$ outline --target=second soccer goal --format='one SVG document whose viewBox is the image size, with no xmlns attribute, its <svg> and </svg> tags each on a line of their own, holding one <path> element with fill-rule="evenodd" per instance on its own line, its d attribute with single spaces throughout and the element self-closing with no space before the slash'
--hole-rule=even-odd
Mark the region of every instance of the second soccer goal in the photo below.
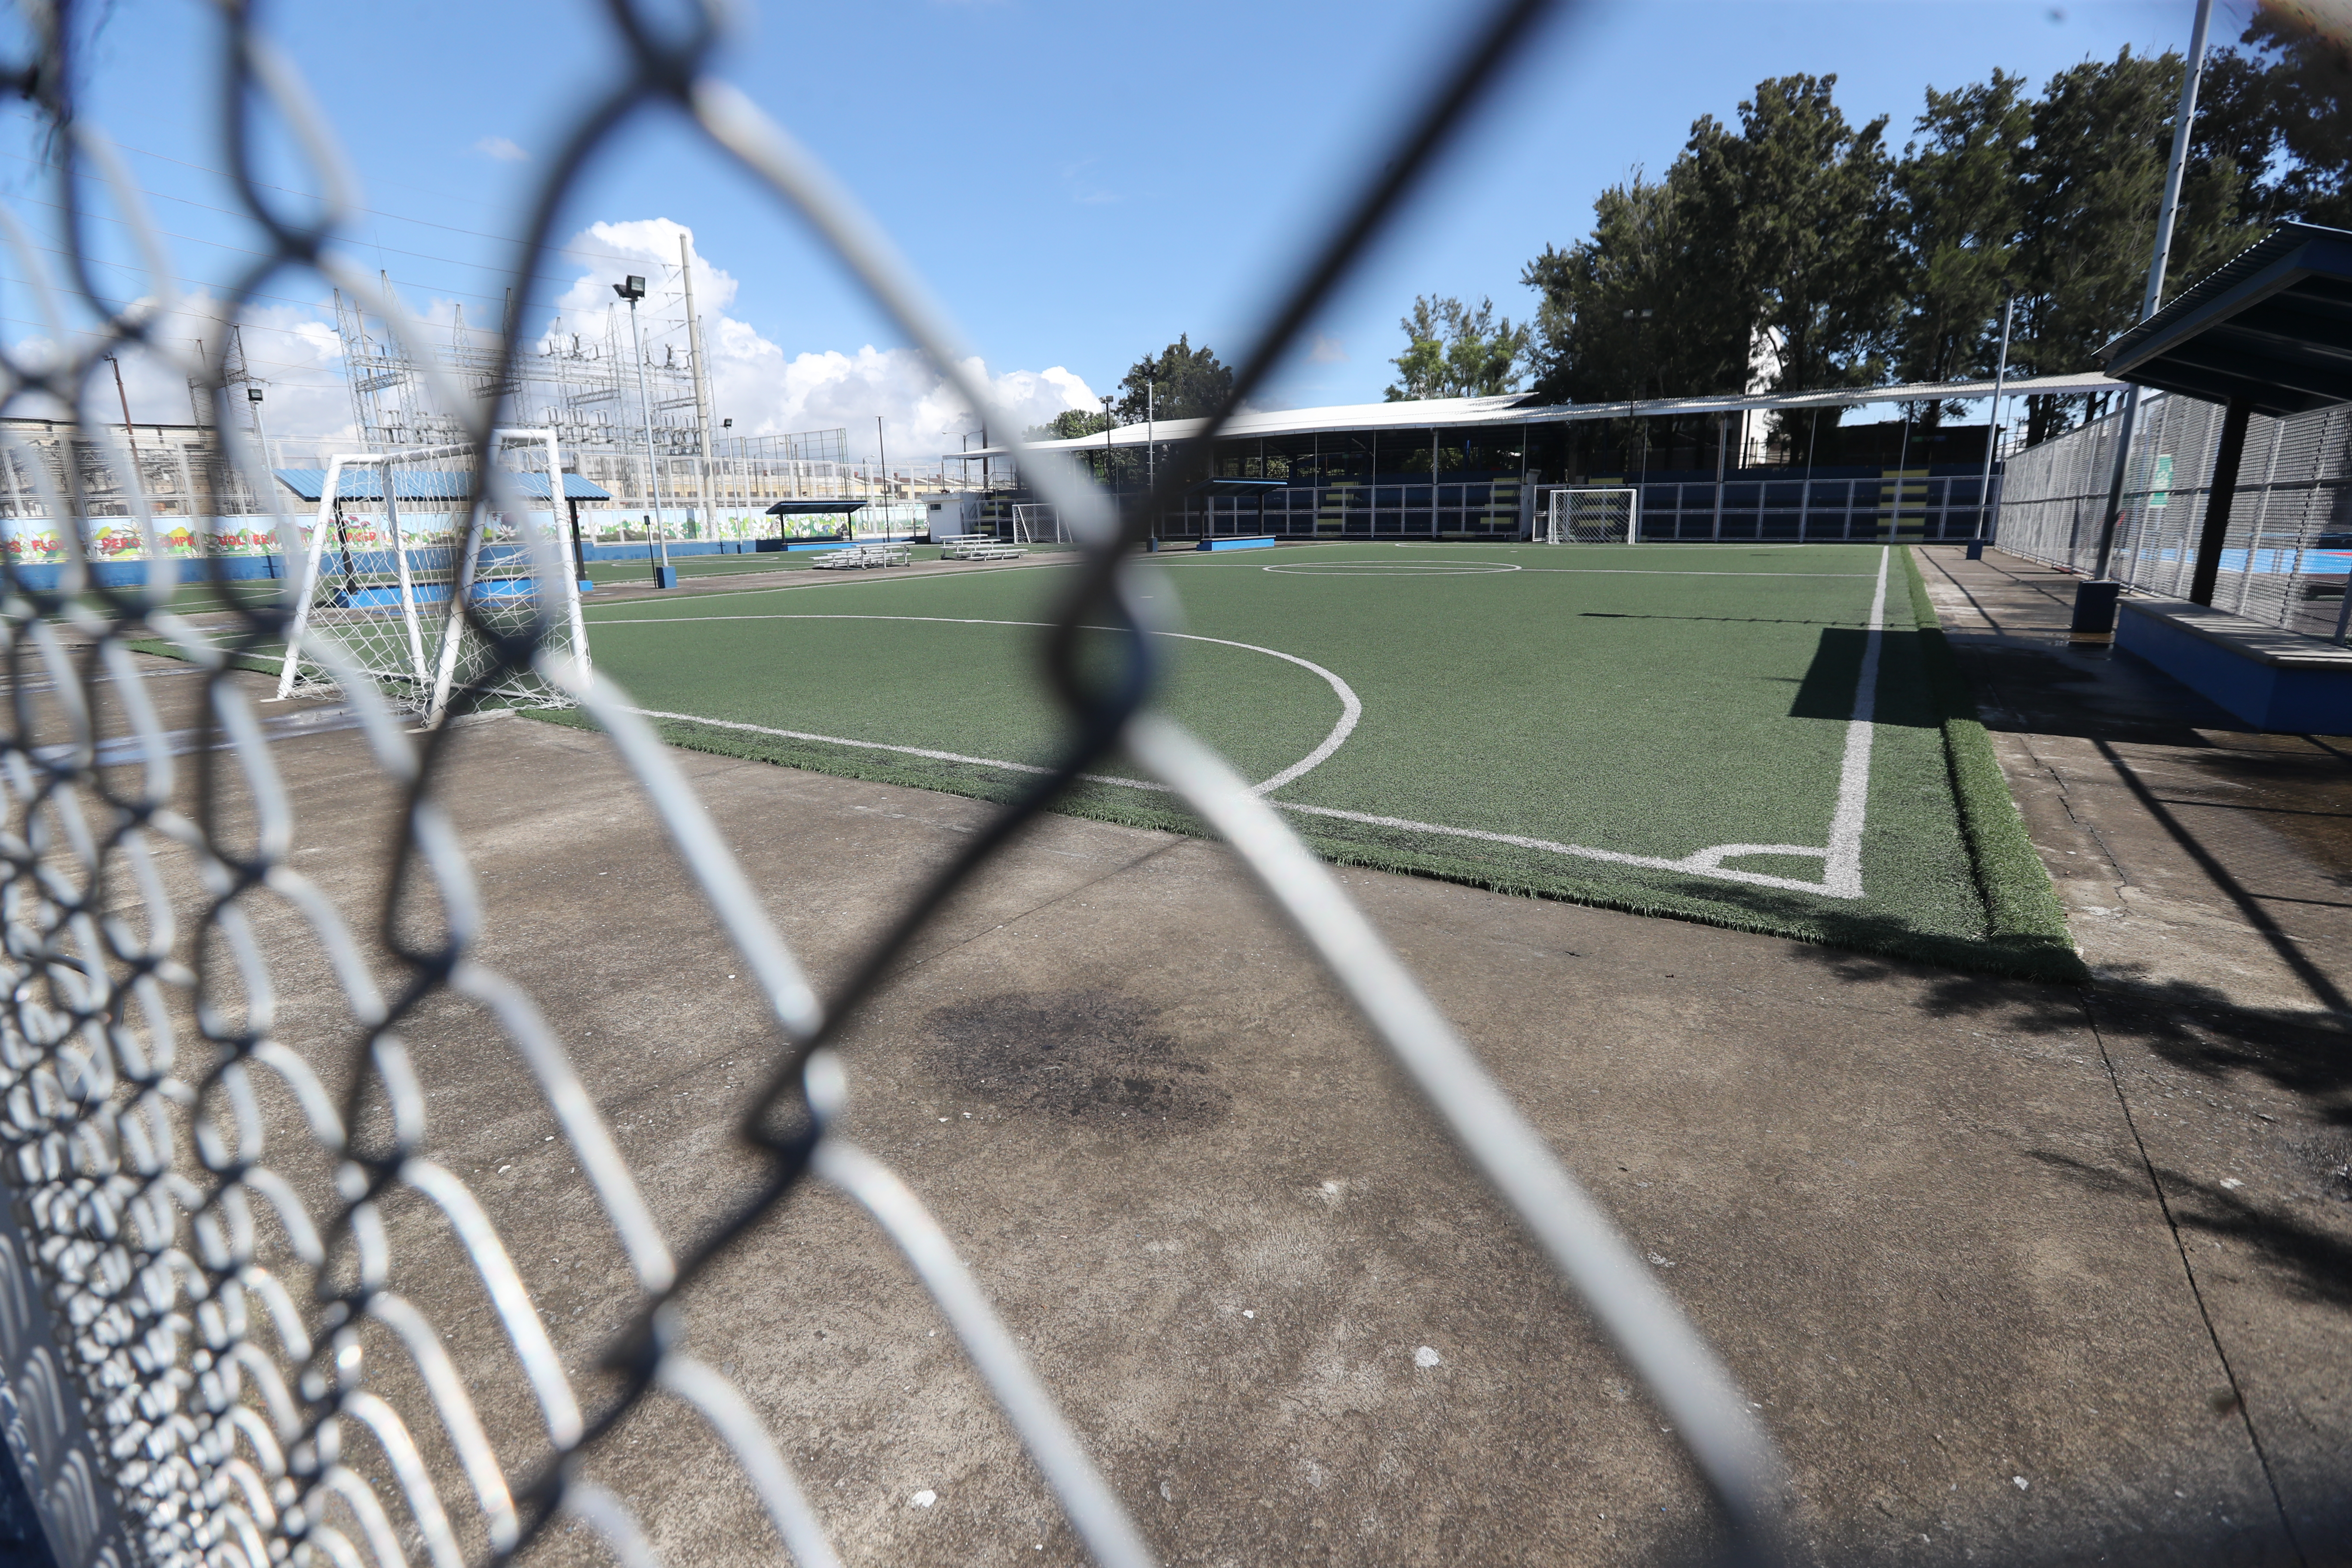
<svg viewBox="0 0 2352 1568">
<path fill-rule="evenodd" d="M 1023 503 L 1013 507 L 1013 542 L 1024 543 L 1068 542 L 1067 536 L 1062 526 L 1057 508 L 1052 505 Z"/>
<path fill-rule="evenodd" d="M 1639 491 L 1633 487 L 1559 487 L 1549 492 L 1546 540 L 1549 543 L 1632 543 L 1639 542 Z"/>
</svg>

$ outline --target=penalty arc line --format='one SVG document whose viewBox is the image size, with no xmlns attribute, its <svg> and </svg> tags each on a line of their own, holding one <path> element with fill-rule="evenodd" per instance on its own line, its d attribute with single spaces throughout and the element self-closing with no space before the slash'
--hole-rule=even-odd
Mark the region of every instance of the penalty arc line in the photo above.
<svg viewBox="0 0 2352 1568">
<path fill-rule="evenodd" d="M 1341 703 L 1341 716 L 1318 746 L 1288 767 L 1254 786 L 1253 793 L 1264 795 L 1290 784 L 1322 763 L 1343 744 L 1361 720 L 1362 703 L 1350 686 L 1333 671 L 1301 657 L 1257 645 L 1193 634 L 1153 631 L 1150 635 L 1231 647 L 1268 656 L 1304 668 L 1326 681 Z M 635 709 L 642 715 L 699 722 L 780 736 L 1039 773 L 1052 771 L 1042 767 L 936 751 L 805 733 L 679 713 Z M 1049 623 L 962 617 L 938 617 L 847 614 L 778 614 L 695 616 L 606 620 L 602 625 L 687 624 L 720 621 L 780 620 L 864 620 L 957 625 L 1047 627 Z M 1120 777 L 1081 775 L 1086 781 L 1163 792 L 1167 786 Z M 1119 628 L 1084 626 L 1078 629 L 1114 633 Z"/>
</svg>

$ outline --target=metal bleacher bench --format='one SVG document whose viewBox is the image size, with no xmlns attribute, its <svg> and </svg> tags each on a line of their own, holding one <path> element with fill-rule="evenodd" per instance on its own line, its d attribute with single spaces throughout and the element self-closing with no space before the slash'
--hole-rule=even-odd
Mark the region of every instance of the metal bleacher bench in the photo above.
<svg viewBox="0 0 2352 1568">
<path fill-rule="evenodd" d="M 943 543 L 941 549 L 941 560 L 981 561 L 996 561 L 1020 559 L 1026 553 L 1021 546 L 982 537 L 970 536 L 951 540 Z"/>
<path fill-rule="evenodd" d="M 912 547 L 902 543 L 872 542 L 854 545 L 850 548 L 820 555 L 812 563 L 813 569 L 858 569 L 912 564 Z"/>
</svg>

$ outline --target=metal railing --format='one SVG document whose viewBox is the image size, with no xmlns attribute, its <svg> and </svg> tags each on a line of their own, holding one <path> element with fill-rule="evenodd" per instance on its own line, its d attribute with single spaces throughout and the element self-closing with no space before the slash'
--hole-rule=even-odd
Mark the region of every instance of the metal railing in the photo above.
<svg viewBox="0 0 2352 1568">
<path fill-rule="evenodd" d="M 2347 574 L 2352 574 L 2352 408 L 2337 407 L 2283 419 L 2255 416 L 2249 424 L 2213 600 L 2214 606 L 2297 631 L 2341 639 L 2346 634 Z M 2210 481 L 2225 412 L 2222 405 L 2159 393 L 2143 397 L 2127 465 L 2123 510 L 2109 566 L 2115 579 L 2152 595 L 2186 596 L 2210 495 Z M 2094 569 L 2112 478 L 2118 416 L 2111 416 L 2011 458 L 1997 519 L 1999 546 L 2013 554 L 2084 574 Z"/>
<path fill-rule="evenodd" d="M 793 1560 L 811 1568 L 836 1559 L 778 1436 L 726 1374 L 680 1347 L 700 1279 L 812 1182 L 846 1193 L 902 1252 L 1096 1561 L 1132 1568 L 1159 1560 L 935 1222 L 899 1177 L 837 1133 L 846 1081 L 836 1043 L 876 998 L 918 932 L 1040 812 L 1114 747 L 1158 776 L 1224 840 L 1650 1393 L 1716 1507 L 1725 1552 L 1743 1561 L 1774 1557 L 1783 1480 L 1772 1447 L 1708 1347 L 1330 875 L 1231 767 L 1152 709 L 1159 605 L 1129 587 L 1149 517 L 1176 504 L 1175 489 L 1124 507 L 1040 464 L 1030 474 L 1084 543 L 1040 647 L 1039 679 L 1069 712 L 1076 741 L 1030 790 L 976 831 L 821 996 L 777 931 L 719 828 L 624 690 L 543 651 L 555 594 L 520 628 L 464 610 L 492 655 L 475 692 L 532 666 L 598 723 L 766 1003 L 765 1088 L 736 1130 L 760 1176 L 751 1195 L 692 1237 L 665 1233 L 558 1034 L 523 988 L 484 964 L 467 863 L 442 801 L 455 765 L 448 728 L 406 732 L 330 641 L 303 645 L 332 670 L 400 808 L 370 941 L 294 862 L 295 809 L 240 663 L 287 635 L 290 603 L 220 592 L 221 619 L 203 632 L 169 608 L 169 574 L 118 586 L 72 550 L 53 584 L 0 567 L 11 722 L 0 743 L 0 900 L 7 985 L 0 1009 L 0 1353 L 6 1437 L 63 1564 L 461 1564 L 509 1562 L 562 1520 L 586 1527 L 625 1564 L 655 1560 L 641 1514 L 657 1498 L 614 1489 L 583 1470 L 641 1405 L 666 1400 L 708 1425 Z M 588 85 L 520 225 L 517 277 L 546 268 L 551 224 L 609 135 L 640 106 L 665 103 L 833 248 L 993 428 L 1015 428 L 965 367 L 975 363 L 871 222 L 810 155 L 707 66 L 723 35 L 717 5 L 652 24 L 613 4 L 609 79 Z M 434 1152 L 429 1040 L 444 1002 L 491 1019 L 534 1085 L 629 1276 L 591 1402 L 558 1354 L 533 1298 L 541 1260 L 510 1252 L 465 1181 Z M 306 268 L 416 342 L 417 322 L 332 247 L 352 198 L 324 120 L 249 10 L 230 4 L 214 94 L 243 201 L 268 250 L 226 291 L 232 312 Z M 73 241 L 93 181 L 137 224 L 140 205 L 102 136 L 74 116 L 79 6 L 21 6 L 30 53 L 6 63 L 12 90 L 49 125 L 68 275 L 38 302 L 95 314 L 106 333 L 65 361 L 0 361 L 7 409 L 64 402 L 98 429 L 103 353 L 130 344 L 169 363 L 174 348 L 150 331 L 173 300 L 111 307 Z M 1355 195 L 1276 295 L 1234 381 L 1235 404 L 1260 386 L 1549 8 L 1515 0 L 1484 16 L 1391 147 L 1367 150 Z M 453 1362 L 425 1300 L 401 1288 L 421 1233 L 386 1218 L 407 1208 L 438 1216 L 440 1254 L 478 1284 L 515 1371 L 498 1391 Z M 262 195 L 244 118 L 265 108 L 290 131 L 325 198 L 301 221 Z M 200 668 L 197 731 L 165 731 L 133 648 L 160 637 Z M 501 415 L 441 377 L 429 389 L 487 451 Z M 528 509 L 487 462 L 469 527 Z M 21 217 L 0 206 L 0 236 L 28 279 L 49 275 Z M 1108 627 L 1125 661 L 1107 683 L 1078 649 Z M 253 494 L 273 494 L 257 453 L 223 419 Z M 627 1471 L 651 1490 L 687 1484 L 643 1452 Z M 554 540 L 529 529 L 537 582 L 559 580 Z M 51 516 L 84 515 L 71 471 L 52 481 Z M 483 1416 L 492 1395 L 534 1413 L 530 1430 Z M 280 550 L 298 552 L 295 521 L 278 515 Z M 156 520 L 133 494 L 133 511 L 153 551 Z M 265 1091 L 301 1115 L 265 1115 Z"/>
</svg>

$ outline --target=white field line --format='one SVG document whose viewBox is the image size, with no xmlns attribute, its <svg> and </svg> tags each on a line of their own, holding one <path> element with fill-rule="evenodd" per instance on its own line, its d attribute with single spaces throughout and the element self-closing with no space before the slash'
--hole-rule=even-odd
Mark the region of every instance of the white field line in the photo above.
<svg viewBox="0 0 2352 1568">
<path fill-rule="evenodd" d="M 760 587 L 716 589 L 683 595 L 689 603 L 710 599 L 858 585 L 961 580 L 1003 573 L 1056 568 L 1082 563 L 1075 552 L 1071 560 L 1045 560 L 1024 563 L 984 564 L 984 570 L 973 572 L 928 572 L 902 576 L 880 576 L 831 577 L 816 581 L 772 584 Z M 590 614 L 604 606 L 583 605 L 583 614 Z M 612 586 L 627 586 L 626 583 L 615 583 Z"/>
<path fill-rule="evenodd" d="M 1883 546 L 1828 847 L 1733 843 L 1710 847 L 1679 858 L 1644 856 L 1518 836 L 1282 801 L 1269 802 L 1280 810 L 1402 830 L 1496 843 L 1572 858 L 1851 900 L 1862 898 L 1861 859 L 1890 550 Z M 1031 773 L 1050 772 L 1040 766 L 913 747 L 852 740 L 681 713 L 637 708 L 638 714 L 727 729 Z M 1255 788 L 1261 795 L 1297 779 L 1335 752 L 1360 718 L 1360 701 L 1338 676 L 1309 661 L 1276 650 L 1185 634 L 1160 633 L 1268 654 L 1316 671 L 1342 696 L 1343 718 L 1315 752 Z M 1823 879 L 1811 881 L 1744 870 L 1723 864 L 1726 860 L 1759 855 L 1822 858 Z M 1035 623 L 939 617 L 762 615 L 669 617 L 609 624 L 669 624 L 705 620 L 850 619 L 940 621 L 949 624 L 1043 626 Z M 1087 774 L 1086 782 L 1169 794 L 1167 785 L 1117 776 Z"/>
<path fill-rule="evenodd" d="M 1648 574 L 1719 576 L 1756 578 L 1870 578 L 1874 574 L 1751 572 L 1748 573 L 1686 570 L 1641 569 L 1522 567 L 1526 572 L 1586 574 Z"/>
<path fill-rule="evenodd" d="M 1344 743 L 1361 719 L 1362 703 L 1350 686 L 1334 672 L 1302 657 L 1255 645 L 1192 634 L 1152 632 L 1154 636 L 1226 647 L 1275 658 L 1307 670 L 1323 679 L 1341 702 L 1341 717 L 1314 750 L 1282 771 L 1253 787 L 1255 793 L 1265 795 L 1289 784 L 1322 763 Z M 818 735 L 677 713 L 636 710 L 639 713 L 782 736 L 1039 773 L 1052 771 L 1037 766 L 908 747 Z M 865 620 L 940 624 L 1045 627 L 1048 623 L 961 617 L 775 613 L 767 615 L 692 616 L 614 621 L 602 624 L 690 624 L 707 621 L 781 620 Z M 1081 775 L 1088 781 L 1157 791 L 1167 786 L 1118 777 Z M 1079 629 L 1112 632 L 1116 628 L 1087 626 Z"/>
<path fill-rule="evenodd" d="M 1883 641 L 1887 576 L 1892 547 L 1883 549 L 1841 773 L 1837 804 L 1833 816 L 1822 880 L 1833 897 L 1856 898 L 1862 897 L 1862 841 L 1865 822 L 1871 756 L 1874 733 L 1874 706 Z"/>
</svg>

